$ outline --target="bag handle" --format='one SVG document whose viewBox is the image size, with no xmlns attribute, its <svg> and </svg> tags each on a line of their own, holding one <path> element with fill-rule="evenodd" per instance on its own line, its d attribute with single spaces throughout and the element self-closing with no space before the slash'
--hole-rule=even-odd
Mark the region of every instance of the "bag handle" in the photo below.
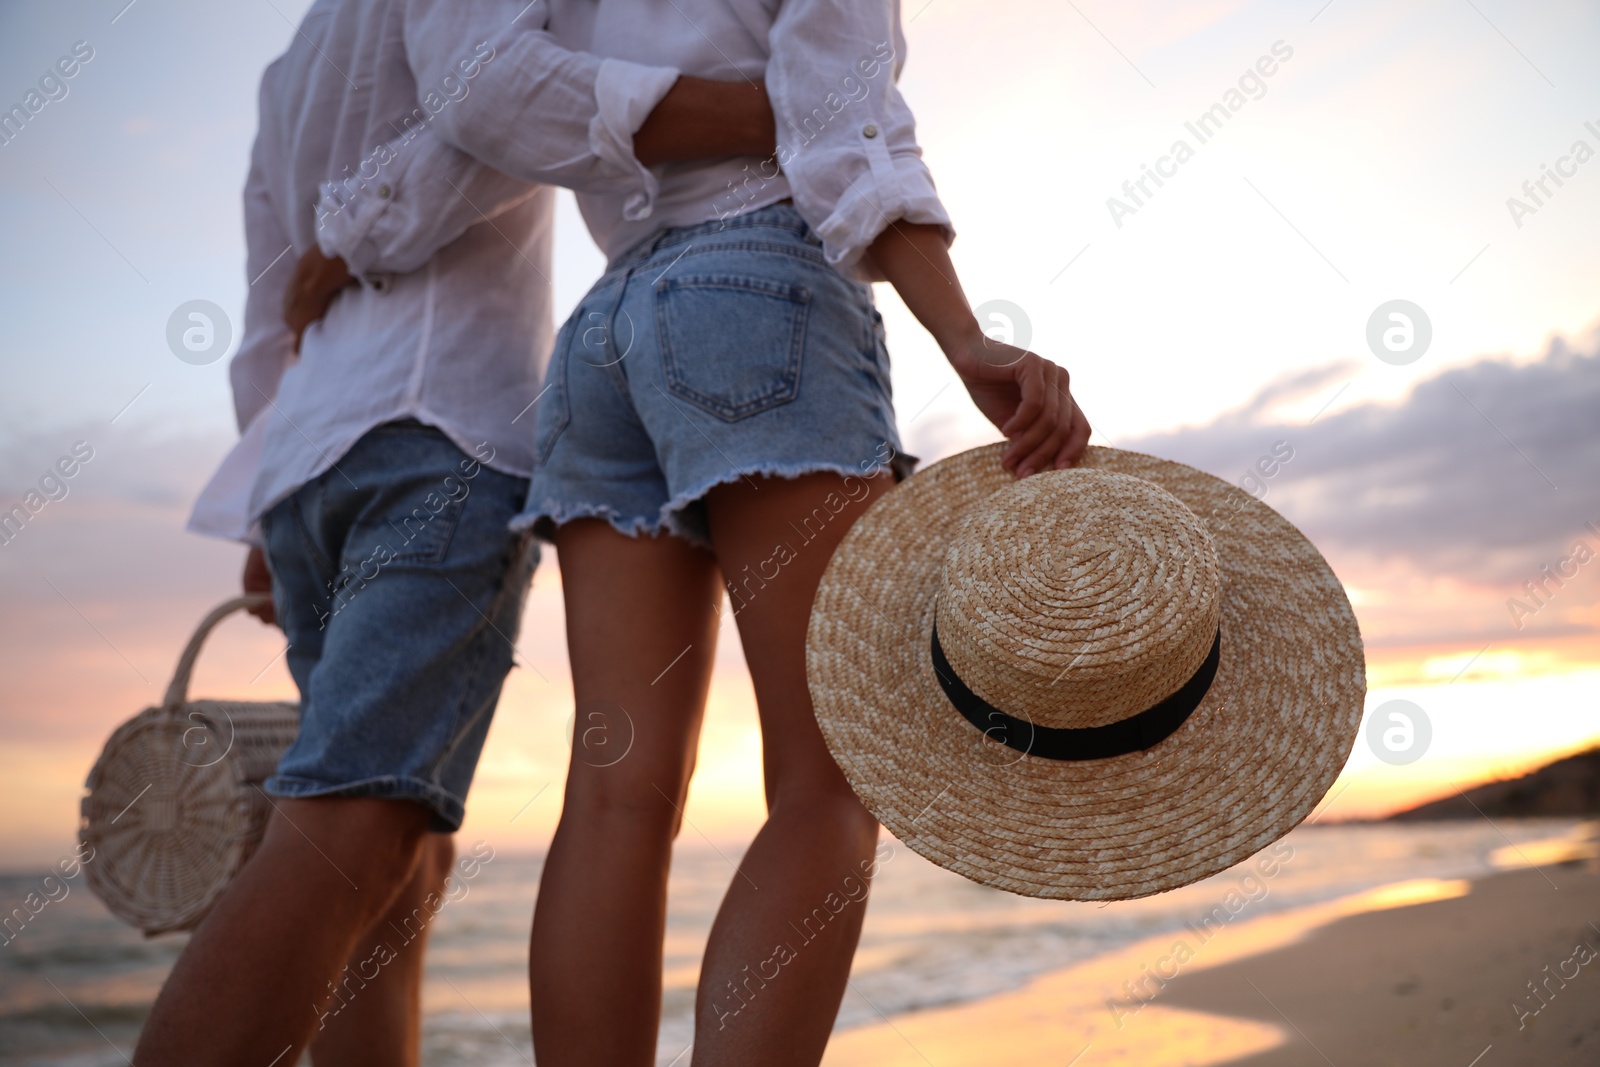
<svg viewBox="0 0 1600 1067">
<path fill-rule="evenodd" d="M 237 611 L 266 605 L 273 602 L 269 594 L 256 593 L 243 595 L 224 602 L 205 616 L 190 639 L 180 658 L 172 680 L 165 695 L 163 707 L 170 709 L 177 709 L 187 702 L 187 694 L 193 669 L 203 643 L 210 633 L 223 619 Z"/>
</svg>

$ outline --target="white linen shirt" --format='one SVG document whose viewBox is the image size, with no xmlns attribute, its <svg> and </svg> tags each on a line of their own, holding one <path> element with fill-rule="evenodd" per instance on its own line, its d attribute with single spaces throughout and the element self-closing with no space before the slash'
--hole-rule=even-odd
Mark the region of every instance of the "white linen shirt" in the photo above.
<svg viewBox="0 0 1600 1067">
<path fill-rule="evenodd" d="M 576 53 L 558 45 L 544 30 L 543 8 L 518 0 L 315 0 L 286 53 L 268 67 L 261 83 L 259 128 L 244 194 L 248 290 L 240 348 L 229 366 L 241 439 L 200 495 L 190 519 L 191 531 L 253 541 L 258 518 L 270 507 L 331 468 L 369 428 L 409 416 L 434 426 L 495 469 L 522 477 L 532 473 L 531 413 L 553 334 L 549 280 L 552 190 L 528 182 L 549 181 L 624 197 L 642 195 L 655 180 L 632 156 L 632 134 L 678 77 L 678 71 Z M 386 190 L 389 167 L 373 149 L 396 135 L 420 127 L 469 152 L 495 155 L 527 179 L 482 214 L 462 201 L 447 241 L 432 233 L 426 254 L 337 297 L 325 318 L 306 332 L 298 358 L 283 318 L 283 299 L 295 261 L 316 242 L 319 189 L 332 180 Z"/>
<path fill-rule="evenodd" d="M 613 263 L 630 249 L 668 228 L 730 217 L 792 197 L 800 213 L 822 238 L 829 263 L 861 278 L 875 277 L 862 258 L 867 247 L 892 221 L 929 222 L 954 234 L 916 142 L 913 116 L 894 83 L 906 55 L 897 0 L 549 0 L 549 32 L 564 46 L 634 63 L 666 65 L 706 79 L 765 81 L 776 120 L 778 147 L 772 158 L 747 157 L 656 166 L 642 185 L 579 188 L 578 202 L 594 239 Z M 343 256 L 356 272 L 409 269 L 438 241 L 519 194 L 518 178 L 531 178 L 519 160 L 487 143 L 473 153 L 481 163 L 463 158 L 449 146 L 449 113 L 430 130 L 394 139 L 384 150 L 397 158 L 386 189 L 330 187 L 319 211 L 325 222 L 319 238 L 326 254 Z"/>
</svg>

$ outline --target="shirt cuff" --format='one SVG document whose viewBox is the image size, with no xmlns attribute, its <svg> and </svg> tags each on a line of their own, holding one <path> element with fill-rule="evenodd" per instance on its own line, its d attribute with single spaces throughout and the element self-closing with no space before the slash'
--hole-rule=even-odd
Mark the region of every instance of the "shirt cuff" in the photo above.
<svg viewBox="0 0 1600 1067">
<path fill-rule="evenodd" d="M 624 217 L 631 222 L 646 219 L 651 215 L 660 189 L 656 176 L 635 158 L 632 137 L 679 78 L 679 73 L 676 69 L 646 66 L 608 57 L 601 62 L 595 82 L 596 113 L 589 126 L 589 146 L 597 158 L 613 166 L 636 175 L 639 187 L 627 195 L 623 209 Z"/>
<path fill-rule="evenodd" d="M 953 242 L 955 234 L 950 218 L 938 196 L 930 173 L 920 158 L 908 156 L 891 163 L 893 180 L 882 183 L 870 180 L 851 183 L 837 202 L 832 213 L 817 227 L 827 261 L 843 273 L 863 281 L 885 281 L 876 269 L 863 262 L 867 249 L 890 224 L 900 221 L 940 226 L 947 246 Z"/>
<path fill-rule="evenodd" d="M 342 258 L 351 274 L 360 277 L 376 262 L 378 251 L 376 244 L 369 239 L 369 234 L 391 201 L 390 197 L 376 195 L 364 187 L 353 192 L 341 188 L 341 182 L 327 181 L 321 184 L 321 195 L 315 210 L 317 220 L 316 241 L 324 256 Z M 390 188 L 386 183 L 382 188 L 386 191 Z"/>
</svg>

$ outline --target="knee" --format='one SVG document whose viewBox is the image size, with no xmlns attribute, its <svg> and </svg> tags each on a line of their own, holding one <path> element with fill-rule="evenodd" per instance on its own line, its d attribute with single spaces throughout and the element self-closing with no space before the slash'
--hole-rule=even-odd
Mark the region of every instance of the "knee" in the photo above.
<svg viewBox="0 0 1600 1067">
<path fill-rule="evenodd" d="M 434 836 L 422 831 L 399 830 L 385 835 L 376 835 L 369 841 L 362 844 L 354 865 L 362 873 L 356 877 L 357 884 L 364 886 L 369 882 L 378 887 L 389 889 L 403 887 L 424 871 L 432 876 L 431 865 L 436 862 L 429 845 L 429 837 Z M 448 873 L 448 857 L 438 878 Z"/>
<path fill-rule="evenodd" d="M 869 851 L 876 843 L 879 827 L 878 821 L 847 786 L 843 788 L 800 788 L 776 791 L 769 801 L 769 818 L 797 819 L 817 828 L 837 835 Z"/>
<path fill-rule="evenodd" d="M 412 877 L 424 849 L 430 812 L 423 805 L 409 801 L 369 798 L 328 797 L 281 801 L 279 805 L 279 818 L 268 832 L 279 848 L 304 848 L 308 842 L 330 862 L 330 875 L 340 881 L 389 888 L 405 884 Z"/>
<path fill-rule="evenodd" d="M 658 831 L 675 838 L 680 823 L 688 785 L 674 775 L 610 773 L 620 771 L 618 766 L 599 773 L 573 775 L 569 777 L 562 817 L 564 821 L 571 817 L 590 823 L 606 824 L 613 823 L 632 829 Z"/>
<path fill-rule="evenodd" d="M 451 875 L 456 855 L 454 835 L 450 833 L 430 833 L 425 836 L 422 844 L 418 870 L 429 885 L 435 887 L 442 887 Z"/>
</svg>

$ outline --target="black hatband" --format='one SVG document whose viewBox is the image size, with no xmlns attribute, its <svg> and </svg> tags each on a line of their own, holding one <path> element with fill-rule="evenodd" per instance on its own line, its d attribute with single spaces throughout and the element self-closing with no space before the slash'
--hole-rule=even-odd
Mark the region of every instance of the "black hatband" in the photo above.
<svg viewBox="0 0 1600 1067">
<path fill-rule="evenodd" d="M 1220 661 L 1220 627 L 1206 658 L 1191 678 L 1169 697 L 1145 711 L 1119 721 L 1095 727 L 1077 728 L 1054 728 L 1038 726 L 993 707 L 967 687 L 948 662 L 940 644 L 935 623 L 931 644 L 932 664 L 944 692 L 954 707 L 986 736 L 1028 755 L 1057 760 L 1085 760 L 1102 759 L 1151 748 L 1177 730 L 1201 703 L 1213 681 Z"/>
</svg>

